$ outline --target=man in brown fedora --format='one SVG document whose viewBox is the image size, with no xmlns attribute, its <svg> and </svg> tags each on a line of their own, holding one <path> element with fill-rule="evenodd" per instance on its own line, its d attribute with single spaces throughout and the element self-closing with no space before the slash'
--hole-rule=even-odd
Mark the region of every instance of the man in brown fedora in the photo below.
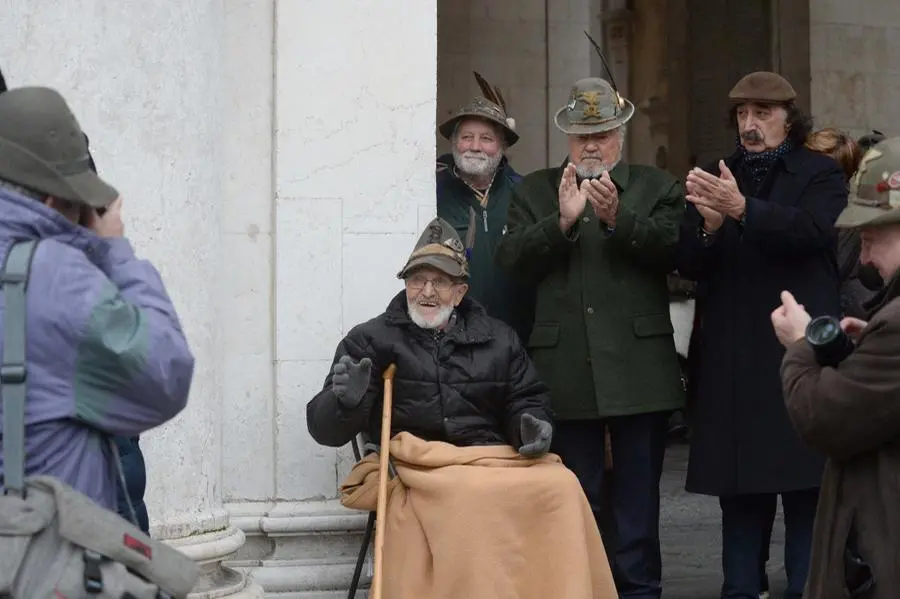
<svg viewBox="0 0 900 599">
<path fill-rule="evenodd" d="M 514 119 L 509 116 L 502 94 L 476 74 L 485 96 L 475 97 L 439 126 L 439 133 L 451 143 L 451 152 L 437 159 L 436 188 L 437 215 L 452 225 L 464 243 L 470 265 L 469 296 L 484 306 L 488 314 L 509 324 L 523 340 L 530 330 L 533 308 L 533 291 L 495 265 L 494 256 L 497 244 L 505 228 L 511 188 L 522 179 L 509 162 L 506 153 L 519 139 Z"/>
<path fill-rule="evenodd" d="M 548 385 L 557 422 L 552 449 L 579 477 L 599 525 L 604 481 L 605 430 L 609 430 L 615 473 L 611 494 L 616 533 L 608 543 L 620 596 L 655 598 L 661 597 L 661 566 L 659 539 L 659 488 L 669 415 L 683 405 L 683 393 L 668 304 L 667 274 L 673 270 L 678 227 L 684 208 L 684 189 L 674 177 L 655 167 L 626 164 L 623 158 L 625 126 L 634 113 L 634 106 L 604 79 L 587 77 L 574 83 L 567 103 L 555 114 L 556 127 L 568 136 L 568 155 L 560 166 L 531 173 L 512 191 L 508 229 L 498 249 L 498 260 L 507 269 L 529 279 L 537 288 L 535 322 L 527 346 L 542 378 Z"/>
<path fill-rule="evenodd" d="M 779 494 L 786 524 L 785 563 L 788 580 L 787 597 L 800 598 L 807 575 L 812 531 L 824 458 L 803 443 L 793 429 L 784 405 L 779 370 L 784 350 L 767 323 L 783 289 L 790 289 L 811 315 L 841 314 L 834 223 L 847 201 L 845 178 L 836 161 L 803 147 L 812 125 L 796 102 L 796 94 L 789 82 L 774 72 L 754 72 L 740 79 L 728 95 L 729 117 L 737 138 L 735 153 L 713 164 L 691 170 L 686 179 L 688 208 L 680 235 L 678 273 L 697 281 L 698 323 L 692 356 L 691 443 L 686 490 L 719 497 L 723 521 L 723 597 L 756 598 L 766 587 L 765 561 Z"/>
<path fill-rule="evenodd" d="M 0 259 L 5 263 L 15 242 L 36 241 L 27 287 L 27 378 L 25 446 L 25 475 L 52 475 L 110 510 L 116 510 L 116 479 L 109 439 L 115 435 L 135 436 L 170 420 L 186 406 L 195 362 L 159 274 L 147 261 L 138 259 L 124 234 L 119 193 L 93 171 L 85 136 L 64 99 L 54 90 L 42 87 L 22 87 L 0 93 L 0 205 L 4 216 L 0 225 Z"/>
</svg>

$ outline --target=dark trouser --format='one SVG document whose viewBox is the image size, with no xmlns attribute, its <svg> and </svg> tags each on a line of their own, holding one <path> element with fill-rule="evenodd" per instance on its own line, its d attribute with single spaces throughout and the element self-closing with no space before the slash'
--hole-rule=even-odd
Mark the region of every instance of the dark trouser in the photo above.
<svg viewBox="0 0 900 599">
<path fill-rule="evenodd" d="M 764 559 L 768 558 L 768 547 L 777 506 L 777 494 L 755 494 L 721 497 L 723 546 L 722 553 L 724 580 L 721 594 L 722 598 L 756 599 L 763 588 Z M 809 489 L 781 494 L 785 526 L 785 547 L 784 560 L 788 583 L 785 599 L 801 599 L 808 572 L 813 526 L 818 498 L 818 489 Z"/>
<path fill-rule="evenodd" d="M 613 572 L 620 597 L 655 599 L 661 597 L 661 563 L 659 533 L 659 487 L 665 450 L 668 420 L 671 411 L 610 418 L 605 420 L 563 421 L 557 423 L 551 450 L 560 456 L 566 466 L 576 474 L 590 503 L 599 529 L 600 525 L 604 479 L 604 426 L 609 426 L 613 459 L 610 496 L 615 533 L 611 543 L 607 535 L 604 540 L 613 565 Z"/>
</svg>

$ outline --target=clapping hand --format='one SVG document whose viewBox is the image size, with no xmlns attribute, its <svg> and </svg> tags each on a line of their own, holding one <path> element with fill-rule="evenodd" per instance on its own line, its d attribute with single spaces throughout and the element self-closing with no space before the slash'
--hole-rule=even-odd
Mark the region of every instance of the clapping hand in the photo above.
<svg viewBox="0 0 900 599">
<path fill-rule="evenodd" d="M 563 172 L 561 179 L 558 193 L 560 216 L 560 228 L 565 233 L 574 225 L 583 212 L 587 201 L 585 194 L 579 187 L 577 181 L 575 165 L 570 163 L 566 167 Z"/>
<path fill-rule="evenodd" d="M 688 192 L 686 200 L 694 204 L 707 222 L 714 228 L 717 223 L 720 227 L 722 216 L 729 216 L 737 220 L 743 216 L 746 205 L 746 199 L 740 191 L 733 174 L 724 162 L 719 160 L 720 176 L 717 177 L 699 168 L 692 169 L 687 177 L 686 184 Z M 717 213 L 721 216 L 716 217 L 713 212 Z"/>
<path fill-rule="evenodd" d="M 609 227 L 614 227 L 616 223 L 616 217 L 618 212 L 619 200 L 617 188 L 611 179 L 608 172 L 605 170 L 599 178 L 591 179 L 586 179 L 582 181 L 581 190 L 591 204 L 596 216 Z"/>
</svg>

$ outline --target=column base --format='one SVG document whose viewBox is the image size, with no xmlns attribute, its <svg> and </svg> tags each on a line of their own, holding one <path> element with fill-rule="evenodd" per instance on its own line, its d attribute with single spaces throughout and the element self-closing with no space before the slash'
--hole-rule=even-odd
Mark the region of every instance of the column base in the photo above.
<svg viewBox="0 0 900 599">
<path fill-rule="evenodd" d="M 200 566 L 201 574 L 192 592 L 188 595 L 188 599 L 263 599 L 265 593 L 259 585 L 250 581 L 246 573 L 223 565 L 224 561 L 234 556 L 245 543 L 246 536 L 242 530 L 231 525 L 226 511 L 220 509 L 198 519 L 176 523 L 167 523 L 154 528 L 154 537 L 160 538 L 192 559 Z"/>
<path fill-rule="evenodd" d="M 267 502 L 230 504 L 226 506 L 231 515 L 232 524 L 244 531 L 247 537 L 246 543 L 227 563 L 229 567 L 247 572 L 252 580 L 263 587 L 267 598 L 288 599 L 336 599 L 346 597 L 352 578 L 367 519 L 366 513 L 346 509 L 336 500 L 311 502 Z M 361 577 L 357 598 L 364 599 L 370 581 L 371 555 Z"/>
</svg>

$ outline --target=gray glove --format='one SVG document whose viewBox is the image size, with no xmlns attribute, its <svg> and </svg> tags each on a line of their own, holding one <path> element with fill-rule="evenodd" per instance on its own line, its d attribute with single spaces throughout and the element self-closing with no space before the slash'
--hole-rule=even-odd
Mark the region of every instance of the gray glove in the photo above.
<svg viewBox="0 0 900 599">
<path fill-rule="evenodd" d="M 342 407 L 346 409 L 354 409 L 360 404 L 368 388 L 372 364 L 370 358 L 362 358 L 359 363 L 355 363 L 349 356 L 343 355 L 333 367 L 332 390 Z"/>
<path fill-rule="evenodd" d="M 536 458 L 545 455 L 549 452 L 552 438 L 552 425 L 548 422 L 539 419 L 528 413 L 524 413 L 521 418 L 520 433 L 522 445 L 518 450 L 519 454 L 528 458 Z"/>
</svg>

